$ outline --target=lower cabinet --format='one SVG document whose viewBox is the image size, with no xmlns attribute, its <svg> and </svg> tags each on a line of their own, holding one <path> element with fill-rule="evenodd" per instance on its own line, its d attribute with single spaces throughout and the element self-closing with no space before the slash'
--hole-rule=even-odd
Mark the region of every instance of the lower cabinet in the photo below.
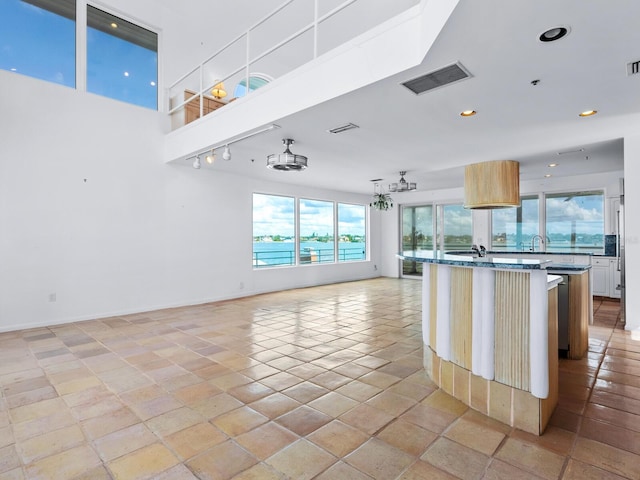
<svg viewBox="0 0 640 480">
<path fill-rule="evenodd" d="M 592 258 L 592 278 L 593 276 L 592 295 L 608 297 L 610 294 L 610 258 Z"/>
<path fill-rule="evenodd" d="M 617 258 L 609 257 L 592 257 L 592 281 L 593 279 L 592 291 L 593 295 L 614 298 L 620 298 L 620 292 L 619 288 L 620 282 L 620 273 L 618 270 L 618 262 Z"/>
<path fill-rule="evenodd" d="M 609 297 L 616 298 L 620 298 L 621 296 L 620 283 L 621 285 L 621 273 L 618 269 L 618 260 L 613 258 L 610 262 L 610 282 Z"/>
</svg>

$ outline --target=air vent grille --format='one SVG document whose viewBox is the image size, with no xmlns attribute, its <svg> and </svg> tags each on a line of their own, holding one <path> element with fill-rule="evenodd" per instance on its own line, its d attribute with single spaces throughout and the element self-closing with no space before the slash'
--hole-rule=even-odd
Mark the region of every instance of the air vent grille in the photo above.
<svg viewBox="0 0 640 480">
<path fill-rule="evenodd" d="M 627 66 L 627 72 L 628 76 L 633 75 L 640 73 L 640 60 L 637 61 L 628 63 Z"/>
<path fill-rule="evenodd" d="M 417 95 L 421 94 L 434 89 L 469 78 L 471 75 L 460 63 L 456 63 L 427 74 L 402 83 L 403 85 Z"/>
<path fill-rule="evenodd" d="M 359 128 L 359 126 L 352 123 L 347 123 L 347 124 L 327 130 L 329 133 L 336 134 L 342 133 L 349 130 Z"/>
</svg>

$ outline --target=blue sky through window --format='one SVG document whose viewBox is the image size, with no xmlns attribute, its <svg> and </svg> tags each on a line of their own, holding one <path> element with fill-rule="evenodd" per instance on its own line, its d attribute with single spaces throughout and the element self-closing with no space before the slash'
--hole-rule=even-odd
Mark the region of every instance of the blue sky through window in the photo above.
<svg viewBox="0 0 640 480">
<path fill-rule="evenodd" d="M 51 12 L 20 0 L 0 0 L 0 16 L 2 23 L 0 30 L 0 68 L 70 87 L 75 87 L 75 41 L 75 20 Z"/>
<path fill-rule="evenodd" d="M 35 4 L 41 4 L 43 8 L 22 0 L 0 0 L 0 17 L 4 21 L 0 33 L 0 68 L 70 87 L 75 87 L 76 73 L 76 47 L 75 0 L 38 0 Z M 91 26 L 87 26 L 87 91 L 100 95 L 156 110 L 158 105 L 157 82 L 157 34 L 92 7 L 87 6 Z"/>
</svg>

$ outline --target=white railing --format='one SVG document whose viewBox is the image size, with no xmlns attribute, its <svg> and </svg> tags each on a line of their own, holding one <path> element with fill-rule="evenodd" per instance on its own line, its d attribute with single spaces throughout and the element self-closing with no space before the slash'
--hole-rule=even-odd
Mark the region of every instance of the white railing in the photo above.
<svg viewBox="0 0 640 480">
<path fill-rule="evenodd" d="M 178 79 L 169 88 L 169 114 L 172 118 L 172 128 L 175 129 L 203 116 L 234 99 L 232 94 L 227 102 L 207 94 L 218 84 L 226 82 L 228 87 L 235 88 L 236 85 L 244 83 L 244 96 L 250 92 L 252 75 L 269 80 L 279 77 L 308 62 L 389 18 L 389 6 L 372 7 L 370 0 L 363 2 L 357 8 L 367 9 L 362 11 L 355 8 L 343 12 L 359 0 L 347 0 L 321 14 L 321 0 L 287 0 L 278 7 Z M 328 23 L 331 33 L 321 39 L 319 32 L 321 26 Z M 261 51 L 252 51 L 267 44 L 271 46 Z M 295 29 L 295 21 L 302 25 Z M 276 58 L 276 52 L 281 52 L 281 56 Z M 374 18 L 377 13 L 383 18 Z M 187 116 L 187 109 L 191 110 Z"/>
</svg>

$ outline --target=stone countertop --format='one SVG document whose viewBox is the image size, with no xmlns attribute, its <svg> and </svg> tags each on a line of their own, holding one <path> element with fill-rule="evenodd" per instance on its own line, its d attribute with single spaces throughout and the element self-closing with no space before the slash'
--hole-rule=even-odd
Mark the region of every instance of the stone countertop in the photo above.
<svg viewBox="0 0 640 480">
<path fill-rule="evenodd" d="M 465 256 L 462 252 L 458 253 L 454 253 L 427 251 L 419 251 L 405 251 L 397 255 L 401 259 L 420 262 L 458 266 L 498 268 L 509 269 L 521 269 L 538 270 L 543 269 L 545 265 L 551 262 L 535 259 L 525 259 L 494 257 L 478 257 L 471 254 Z"/>
<path fill-rule="evenodd" d="M 585 271 L 591 268 L 591 265 L 582 265 L 557 263 L 547 260 L 519 258 L 509 257 L 509 252 L 488 252 L 490 256 L 486 257 L 481 257 L 473 254 L 473 252 L 439 252 L 418 250 L 416 251 L 405 251 L 397 255 L 398 258 L 410 261 L 458 266 L 508 269 L 531 270 L 539 270 L 543 269 L 558 272 L 562 271 L 571 272 L 578 272 Z"/>
</svg>

